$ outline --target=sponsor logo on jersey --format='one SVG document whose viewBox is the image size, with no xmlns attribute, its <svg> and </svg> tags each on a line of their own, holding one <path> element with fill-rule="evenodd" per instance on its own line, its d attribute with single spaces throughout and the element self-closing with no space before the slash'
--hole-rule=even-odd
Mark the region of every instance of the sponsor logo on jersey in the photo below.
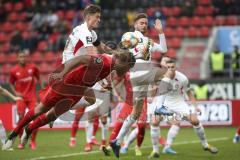
<svg viewBox="0 0 240 160">
<path fill-rule="evenodd" d="M 87 44 L 91 44 L 93 40 L 92 37 L 88 36 L 87 35 L 86 40 Z"/>
<path fill-rule="evenodd" d="M 32 74 L 33 70 L 31 69 L 29 69 L 28 72 L 30 74 Z"/>
<path fill-rule="evenodd" d="M 103 60 L 99 57 L 95 58 L 94 59 L 94 63 L 99 63 L 97 64 L 102 63 Z"/>
</svg>

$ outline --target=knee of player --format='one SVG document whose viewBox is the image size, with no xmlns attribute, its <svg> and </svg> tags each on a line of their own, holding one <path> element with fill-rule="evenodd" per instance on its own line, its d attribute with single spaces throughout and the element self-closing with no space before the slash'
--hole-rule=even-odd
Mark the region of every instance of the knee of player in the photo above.
<svg viewBox="0 0 240 160">
<path fill-rule="evenodd" d="M 102 117 L 101 119 L 101 123 L 104 125 L 108 124 L 107 123 L 107 117 Z"/>
<path fill-rule="evenodd" d="M 199 120 L 197 119 L 192 119 L 191 122 L 192 125 L 197 126 L 199 125 Z"/>
<path fill-rule="evenodd" d="M 92 104 L 96 103 L 96 99 L 94 98 L 86 98 L 86 100 L 90 105 L 94 105 Z"/>
</svg>

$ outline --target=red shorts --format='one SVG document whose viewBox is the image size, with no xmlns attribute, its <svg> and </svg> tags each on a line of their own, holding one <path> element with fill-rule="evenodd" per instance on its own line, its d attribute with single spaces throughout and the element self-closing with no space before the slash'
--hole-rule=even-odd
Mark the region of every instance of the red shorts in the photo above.
<svg viewBox="0 0 240 160">
<path fill-rule="evenodd" d="M 64 95 L 57 93 L 51 89 L 52 88 L 48 86 L 46 87 L 39 92 L 41 102 L 45 105 L 44 106 L 48 107 L 52 107 L 56 105 L 60 105 L 62 101 L 63 102 L 65 100 L 72 101 L 69 104 L 69 108 L 71 105 L 71 107 L 77 103 L 82 97 L 83 96 L 72 96 Z M 63 104 L 66 105 L 66 103 Z"/>
<path fill-rule="evenodd" d="M 27 107 L 29 110 L 33 108 L 37 105 L 37 98 L 35 97 L 31 97 L 31 99 L 27 99 L 19 100 L 16 101 L 17 108 L 17 112 L 18 114 L 22 114 L 24 115 Z"/>
<path fill-rule="evenodd" d="M 121 110 L 118 116 L 118 119 L 122 119 L 124 120 L 131 114 L 133 107 L 127 103 L 123 103 L 122 109 Z M 145 99 L 143 106 L 141 114 L 138 120 L 139 121 L 141 121 L 146 122 L 147 118 L 147 102 Z"/>
</svg>

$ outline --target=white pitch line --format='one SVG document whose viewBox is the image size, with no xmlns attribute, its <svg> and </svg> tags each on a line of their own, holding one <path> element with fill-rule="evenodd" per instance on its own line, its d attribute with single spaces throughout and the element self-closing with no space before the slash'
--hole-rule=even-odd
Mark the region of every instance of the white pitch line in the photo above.
<svg viewBox="0 0 240 160">
<path fill-rule="evenodd" d="M 94 154 L 102 152 L 100 151 L 92 151 L 90 152 L 82 152 L 67 154 L 60 155 L 41 157 L 32 158 L 29 160 L 38 160 L 53 159 L 62 158 L 81 155 Z M 189 144 L 200 143 L 200 141 L 199 140 L 195 140 L 193 141 L 185 141 L 172 144 L 175 145 L 182 145 Z M 208 139 L 208 142 L 221 141 L 227 140 L 230 138 L 226 137 L 218 137 L 220 138 L 216 138 Z M 143 148 L 150 148 L 153 146 L 142 146 L 144 147 L 140 147 Z M 134 148 L 129 149 L 131 150 Z"/>
</svg>

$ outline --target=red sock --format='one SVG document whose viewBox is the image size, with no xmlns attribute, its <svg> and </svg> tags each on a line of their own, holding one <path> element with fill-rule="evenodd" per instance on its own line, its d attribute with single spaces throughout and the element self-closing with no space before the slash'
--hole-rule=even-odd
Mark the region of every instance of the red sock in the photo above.
<svg viewBox="0 0 240 160">
<path fill-rule="evenodd" d="M 34 130 L 32 134 L 31 141 L 34 142 L 36 141 L 36 138 L 38 130 L 37 128 L 36 130 Z"/>
<path fill-rule="evenodd" d="M 84 109 L 85 111 L 84 107 L 83 109 L 81 108 L 78 110 L 76 110 L 75 115 L 74 121 L 72 125 L 71 136 L 71 137 L 75 138 L 76 136 L 77 131 L 78 129 L 78 125 L 81 118 L 84 113 Z"/>
<path fill-rule="evenodd" d="M 237 130 L 237 134 L 240 135 L 240 126 Z"/>
<path fill-rule="evenodd" d="M 96 135 L 99 125 L 99 118 L 100 117 L 96 116 L 93 123 L 93 136 L 97 136 Z"/>
<path fill-rule="evenodd" d="M 140 147 L 141 147 L 142 143 L 144 139 L 145 131 L 145 124 L 142 123 L 138 123 L 138 127 L 137 142 L 137 146 Z"/>
<path fill-rule="evenodd" d="M 102 140 L 102 145 L 106 145 L 106 140 Z"/>
<path fill-rule="evenodd" d="M 25 116 L 19 121 L 17 126 L 13 131 L 17 133 L 18 134 L 21 132 L 22 128 L 30 122 L 35 118 L 34 111 L 34 109 L 30 109 L 32 110 L 29 110 Z"/>
<path fill-rule="evenodd" d="M 121 122 L 117 121 L 116 123 L 115 121 L 114 127 L 112 131 L 110 136 L 109 141 L 113 141 L 112 140 L 116 139 L 117 136 L 123 124 L 123 122 Z"/>
<path fill-rule="evenodd" d="M 29 129 L 27 130 L 31 133 L 36 129 L 47 124 L 53 120 L 51 119 L 47 119 L 45 112 L 44 114 L 43 114 L 37 118 L 37 119 L 33 121 L 34 122 L 30 124 L 27 129 Z"/>
</svg>

